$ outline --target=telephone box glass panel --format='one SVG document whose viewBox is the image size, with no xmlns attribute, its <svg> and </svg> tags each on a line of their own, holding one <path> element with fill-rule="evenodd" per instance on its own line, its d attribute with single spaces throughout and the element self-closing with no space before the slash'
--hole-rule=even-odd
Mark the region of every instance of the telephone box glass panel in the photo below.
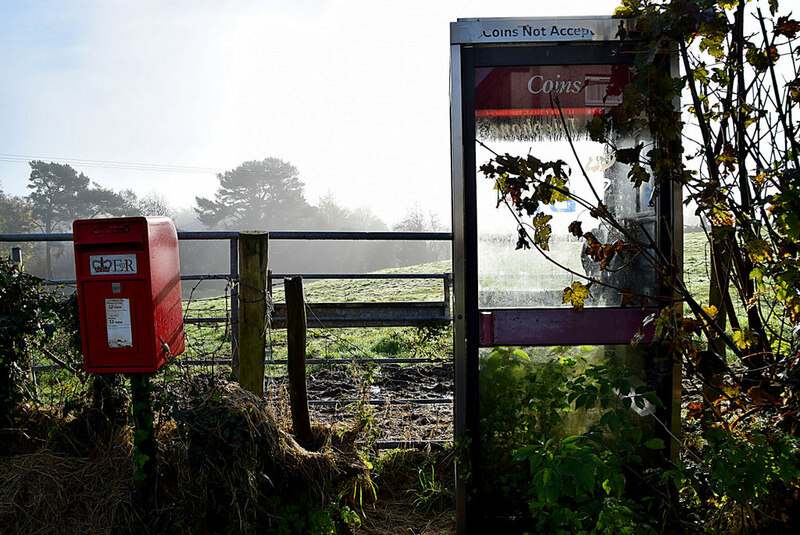
<svg viewBox="0 0 800 535">
<path fill-rule="evenodd" d="M 656 209 L 651 185 L 646 182 L 635 188 L 628 177 L 630 165 L 617 161 L 605 144 L 590 140 L 588 125 L 596 118 L 604 119 L 616 114 L 622 102 L 622 91 L 632 74 L 630 65 L 541 65 L 531 66 L 476 67 L 474 71 L 477 196 L 479 308 L 546 308 L 563 306 L 563 290 L 575 281 L 599 280 L 621 290 L 593 285 L 591 298 L 585 301 L 586 307 L 617 307 L 628 304 L 647 306 L 648 297 L 655 293 L 655 273 L 644 254 L 634 248 L 619 248 L 610 262 L 592 261 L 586 250 L 591 244 L 628 243 L 631 236 L 649 244 L 655 237 Z M 534 214 L 519 212 L 511 207 L 511 194 L 501 195 L 494 181 L 479 169 L 493 158 L 506 155 L 525 158 L 529 155 L 546 162 L 562 161 L 568 179 L 563 188 L 567 198 L 553 203 L 540 203 Z M 644 125 L 630 133 L 604 132 L 618 148 L 635 147 L 650 141 Z M 543 222 L 551 234 L 546 249 L 533 244 L 531 250 L 517 250 L 521 245 L 517 229 L 520 224 L 532 236 L 543 228 Z M 591 216 L 591 207 L 602 203 L 612 212 L 629 236 Z M 569 232 L 573 221 L 581 224 L 582 233 Z M 631 303 L 630 294 L 637 294 L 637 302 Z"/>
</svg>

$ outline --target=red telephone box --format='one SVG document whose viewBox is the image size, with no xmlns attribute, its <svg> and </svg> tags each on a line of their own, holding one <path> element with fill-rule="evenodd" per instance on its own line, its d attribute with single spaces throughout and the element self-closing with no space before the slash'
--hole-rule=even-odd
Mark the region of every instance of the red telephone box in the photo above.
<svg viewBox="0 0 800 535">
<path fill-rule="evenodd" d="M 147 217 L 76 220 L 73 225 L 82 350 L 84 357 L 84 368 L 87 372 L 104 373 L 146 373 L 158 370 L 169 358 L 184 352 L 184 338 L 177 233 L 172 221 L 165 217 Z"/>
</svg>

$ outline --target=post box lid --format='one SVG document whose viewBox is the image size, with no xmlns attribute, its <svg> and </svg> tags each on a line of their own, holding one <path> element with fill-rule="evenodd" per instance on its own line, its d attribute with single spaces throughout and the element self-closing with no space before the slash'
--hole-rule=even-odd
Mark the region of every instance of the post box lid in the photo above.
<svg viewBox="0 0 800 535">
<path fill-rule="evenodd" d="M 76 245 L 118 243 L 146 243 L 150 226 L 161 225 L 168 221 L 171 226 L 170 219 L 162 216 L 140 216 L 136 217 L 96 219 L 75 220 L 73 224 L 73 240 Z"/>
</svg>

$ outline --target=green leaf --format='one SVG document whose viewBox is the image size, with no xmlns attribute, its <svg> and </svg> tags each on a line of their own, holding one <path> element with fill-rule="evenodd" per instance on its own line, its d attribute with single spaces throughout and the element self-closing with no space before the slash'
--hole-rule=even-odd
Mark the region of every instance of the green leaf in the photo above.
<svg viewBox="0 0 800 535">
<path fill-rule="evenodd" d="M 654 405 L 659 407 L 663 407 L 664 405 L 663 403 L 657 395 L 653 392 L 648 392 L 644 394 L 644 398 L 649 402 Z"/>
<path fill-rule="evenodd" d="M 665 445 L 663 440 L 659 438 L 651 438 L 644 443 L 645 447 L 652 450 L 657 450 L 664 449 Z"/>
<path fill-rule="evenodd" d="M 606 125 L 604 121 L 602 116 L 596 114 L 589 123 L 587 127 L 589 134 L 591 140 L 597 142 L 602 142 L 601 143 L 606 141 L 604 133 L 606 129 Z"/>
<path fill-rule="evenodd" d="M 638 164 L 634 164 L 628 174 L 628 177 L 633 184 L 636 188 L 640 187 L 644 183 L 650 182 L 650 176 L 643 166 Z"/>
<path fill-rule="evenodd" d="M 148 431 L 144 430 L 136 430 L 133 434 L 133 440 L 135 445 L 139 445 L 142 442 L 148 439 L 149 435 Z"/>
</svg>

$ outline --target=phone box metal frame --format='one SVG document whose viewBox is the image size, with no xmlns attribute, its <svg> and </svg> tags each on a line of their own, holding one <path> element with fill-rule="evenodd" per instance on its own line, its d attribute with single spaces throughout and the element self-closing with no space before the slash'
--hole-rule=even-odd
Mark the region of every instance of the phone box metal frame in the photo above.
<svg viewBox="0 0 800 535">
<path fill-rule="evenodd" d="M 543 66 L 547 69 L 562 66 L 633 64 L 632 48 L 619 40 L 633 29 L 632 21 L 602 17 L 577 17 L 550 19 L 517 19 L 505 18 L 461 19 L 451 24 L 451 70 L 450 74 L 453 237 L 455 398 L 454 418 L 456 439 L 467 446 L 466 456 L 459 456 L 456 480 L 457 533 L 482 533 L 488 530 L 525 530 L 524 526 L 498 523 L 473 495 L 471 485 L 462 475 L 479 471 L 475 451 L 478 442 L 479 402 L 479 348 L 496 346 L 548 346 L 628 344 L 646 316 L 659 310 L 620 307 L 590 308 L 577 312 L 568 307 L 536 308 L 502 307 L 487 309 L 479 307 L 476 137 L 476 72 L 492 67 Z M 657 241 L 660 252 L 680 267 L 682 259 L 682 219 L 680 186 L 660 189 L 655 196 Z M 667 405 L 663 415 L 674 433 L 679 432 L 680 364 L 671 364 L 672 368 L 659 392 Z M 527 76 L 529 93 L 541 92 L 547 76 Z M 677 71 L 677 64 L 673 58 L 669 63 L 673 73 Z M 532 153 L 536 156 L 536 141 L 531 139 Z M 510 114 L 526 111 L 507 109 Z M 575 83 L 569 92 L 582 87 Z M 672 293 L 663 287 L 656 291 Z"/>
<path fill-rule="evenodd" d="M 147 373 L 156 371 L 167 362 L 168 358 L 184 351 L 184 336 L 177 232 L 171 220 L 165 217 L 144 217 L 80 220 L 74 221 L 73 228 L 82 348 L 85 371 L 97 373 Z"/>
</svg>

